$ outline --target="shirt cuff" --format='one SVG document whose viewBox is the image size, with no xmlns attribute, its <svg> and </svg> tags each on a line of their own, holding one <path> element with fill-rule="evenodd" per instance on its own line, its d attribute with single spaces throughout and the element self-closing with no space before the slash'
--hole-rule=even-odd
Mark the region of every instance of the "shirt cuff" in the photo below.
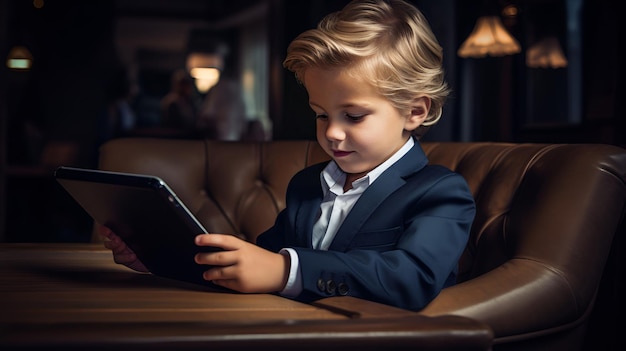
<svg viewBox="0 0 626 351">
<path fill-rule="evenodd" d="M 297 253 L 294 249 L 290 248 L 284 248 L 279 251 L 280 254 L 285 255 L 289 255 L 290 259 L 290 266 L 288 280 L 284 288 L 280 293 L 282 296 L 293 298 L 299 295 L 302 291 L 302 279 L 299 267 L 299 261 Z"/>
</svg>

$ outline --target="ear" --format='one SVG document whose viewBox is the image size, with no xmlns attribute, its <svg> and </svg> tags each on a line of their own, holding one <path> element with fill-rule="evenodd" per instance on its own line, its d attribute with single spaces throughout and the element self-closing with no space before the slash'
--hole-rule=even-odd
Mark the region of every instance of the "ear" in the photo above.
<svg viewBox="0 0 626 351">
<path fill-rule="evenodd" d="M 428 116 L 429 111 L 431 106 L 431 98 L 424 96 L 416 98 L 412 101 L 410 113 L 405 123 L 405 130 L 412 131 L 418 128 L 425 121 Z"/>
</svg>

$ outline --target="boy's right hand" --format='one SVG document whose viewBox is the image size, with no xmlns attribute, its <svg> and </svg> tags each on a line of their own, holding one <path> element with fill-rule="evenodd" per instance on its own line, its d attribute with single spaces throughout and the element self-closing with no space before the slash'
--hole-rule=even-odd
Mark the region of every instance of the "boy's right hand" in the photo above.
<svg viewBox="0 0 626 351">
<path fill-rule="evenodd" d="M 104 246 L 112 251 L 114 260 L 116 263 L 121 264 L 139 272 L 150 272 L 137 257 L 133 251 L 127 246 L 125 242 L 110 229 L 102 225 L 97 225 L 97 230 L 99 234 L 105 238 L 104 242 Z"/>
</svg>

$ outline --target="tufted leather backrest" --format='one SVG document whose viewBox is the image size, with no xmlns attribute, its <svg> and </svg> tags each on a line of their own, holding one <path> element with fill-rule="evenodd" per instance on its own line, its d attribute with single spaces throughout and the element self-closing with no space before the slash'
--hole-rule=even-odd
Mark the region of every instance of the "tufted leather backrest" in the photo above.
<svg viewBox="0 0 626 351">
<path fill-rule="evenodd" d="M 494 330 L 497 340 L 535 340 L 537 333 L 556 335 L 559 328 L 581 329 L 592 307 L 613 238 L 621 223 L 626 202 L 626 150 L 615 146 L 588 144 L 425 143 L 423 147 L 431 163 L 444 165 L 465 177 L 476 200 L 477 213 L 467 248 L 459 264 L 459 284 L 445 290 L 421 312 L 428 315 L 457 314 L 487 322 Z M 271 225 L 284 204 L 285 191 L 289 180 L 299 169 L 329 159 L 314 141 L 232 142 L 132 138 L 114 140 L 101 147 L 100 169 L 153 174 L 164 179 L 210 231 L 237 234 L 252 241 Z M 581 342 L 571 342 L 571 336 L 563 337 L 564 349 L 578 349 Z"/>
<path fill-rule="evenodd" d="M 464 271 L 460 279 L 472 278 L 489 271 L 514 257 L 543 262 L 551 262 L 556 270 L 566 273 L 578 272 L 565 278 L 572 281 L 586 276 L 579 274 L 590 266 L 602 265 L 611 239 L 619 224 L 625 201 L 626 155 L 623 149 L 606 145 L 507 144 L 503 143 L 425 143 L 424 148 L 431 162 L 444 165 L 463 175 L 468 182 L 477 204 L 477 213 L 463 267 Z M 598 246 L 598 253 L 591 250 L 573 256 L 563 255 L 559 258 L 554 254 L 561 251 L 564 244 L 592 249 Z M 599 232 L 606 236 L 605 240 L 599 240 Z M 489 254 L 481 255 L 481 251 L 488 251 Z M 573 270 L 572 265 L 580 266 Z"/>
</svg>

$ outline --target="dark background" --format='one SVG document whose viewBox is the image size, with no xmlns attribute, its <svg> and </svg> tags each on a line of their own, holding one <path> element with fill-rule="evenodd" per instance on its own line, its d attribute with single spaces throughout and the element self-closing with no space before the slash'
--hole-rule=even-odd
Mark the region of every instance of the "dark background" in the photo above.
<svg viewBox="0 0 626 351">
<path fill-rule="evenodd" d="M 42 8 L 35 8 L 33 0 L 9 0 L 0 3 L 0 51 L 3 61 L 0 73 L 0 241 L 76 242 L 89 240 L 91 222 L 52 180 L 50 171 L 57 165 L 69 162 L 78 166 L 94 167 L 97 161 L 97 119 L 105 107 L 117 80 L 126 71 L 116 45 L 116 19 L 125 18 L 210 23 L 232 19 L 261 5 L 266 9 L 267 23 L 269 113 L 272 139 L 314 139 L 314 122 L 306 101 L 305 91 L 281 65 L 289 41 L 302 31 L 314 27 L 325 14 L 342 8 L 347 0 L 129 0 L 125 1 L 81 0 L 46 0 Z M 425 141 L 473 141 L 603 143 L 625 146 L 626 130 L 624 119 L 623 31 L 618 25 L 617 0 L 494 0 L 489 3 L 500 9 L 512 4 L 518 8 L 518 16 L 504 20 L 506 27 L 521 44 L 523 52 L 511 56 L 462 59 L 455 52 L 472 30 L 477 18 L 486 11 L 485 0 L 413 0 L 415 4 L 424 12 L 444 49 L 446 75 L 453 92 L 445 107 L 443 119 L 425 135 Z M 574 23 L 580 48 L 566 53 L 571 64 L 565 69 L 529 69 L 525 64 L 525 51 L 544 29 L 554 30 L 563 44 L 568 39 L 566 7 L 581 2 L 581 10 Z M 139 66 L 142 93 L 158 99 L 168 92 L 170 72 Z M 4 58 L 14 45 L 27 45 L 35 57 L 33 68 L 27 72 L 10 71 L 4 64 Z M 178 40 L 173 33 L 163 33 L 155 26 L 153 40 Z M 219 34 L 235 38 L 238 28 L 234 24 Z M 64 148 L 68 144 L 80 146 L 70 159 Z M 127 32 L 122 37 L 134 38 L 135 33 Z M 147 61 L 156 54 L 144 52 Z"/>
</svg>

